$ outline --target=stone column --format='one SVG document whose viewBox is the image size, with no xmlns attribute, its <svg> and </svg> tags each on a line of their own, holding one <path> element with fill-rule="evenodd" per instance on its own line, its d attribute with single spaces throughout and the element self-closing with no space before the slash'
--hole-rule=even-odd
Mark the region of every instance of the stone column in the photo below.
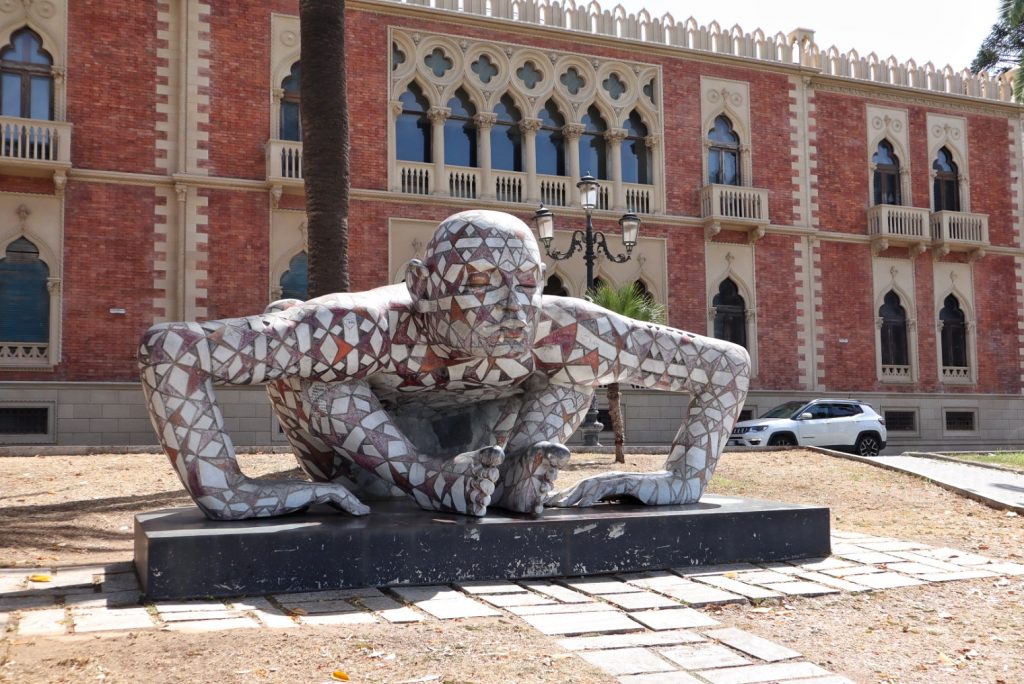
<svg viewBox="0 0 1024 684">
<path fill-rule="evenodd" d="M 619 128 L 615 128 L 605 132 L 605 138 L 609 142 L 612 165 L 611 177 L 612 185 L 611 210 L 620 212 L 624 211 L 626 205 L 623 178 L 621 148 L 623 140 L 627 137 L 627 130 Z"/>
<path fill-rule="evenodd" d="M 523 147 L 525 158 L 525 165 L 527 177 L 526 199 L 527 203 L 535 204 L 540 202 L 540 190 L 537 175 L 536 150 L 536 133 L 541 126 L 541 119 L 527 118 L 520 121 L 520 129 L 523 134 Z"/>
<path fill-rule="evenodd" d="M 428 110 L 427 115 L 432 124 L 432 151 L 433 171 L 431 175 L 430 192 L 434 195 L 448 195 L 448 184 L 445 171 L 444 146 L 444 125 L 451 112 L 450 108 L 434 106 Z"/>
<path fill-rule="evenodd" d="M 390 100 L 390 110 L 391 116 L 388 125 L 387 135 L 388 147 L 388 168 L 389 188 L 390 192 L 395 193 L 402 191 L 402 186 L 401 169 L 398 163 L 398 154 L 396 134 L 396 129 L 397 121 L 403 110 L 403 103 L 399 100 Z"/>
<path fill-rule="evenodd" d="M 575 123 L 564 126 L 562 130 L 566 147 L 568 163 L 567 174 L 571 179 L 574 185 L 581 177 L 579 146 L 579 141 L 585 130 L 584 125 Z"/>
<path fill-rule="evenodd" d="M 647 148 L 651 163 L 651 176 L 648 181 L 652 184 L 650 210 L 652 214 L 664 212 L 663 200 L 667 193 L 664 175 L 664 165 L 661 158 L 662 151 L 660 135 L 654 134 L 646 137 L 644 141 Z"/>
<path fill-rule="evenodd" d="M 271 111 L 271 123 L 272 139 L 281 140 L 280 115 L 280 109 L 284 94 L 284 90 L 279 87 L 272 88 Z"/>
<path fill-rule="evenodd" d="M 494 185 L 492 176 L 491 141 L 491 132 L 496 121 L 496 114 L 488 112 L 475 115 L 474 120 L 477 127 L 478 137 L 478 163 L 480 170 L 481 187 L 478 191 L 478 196 L 484 199 L 491 200 L 495 198 Z"/>
</svg>

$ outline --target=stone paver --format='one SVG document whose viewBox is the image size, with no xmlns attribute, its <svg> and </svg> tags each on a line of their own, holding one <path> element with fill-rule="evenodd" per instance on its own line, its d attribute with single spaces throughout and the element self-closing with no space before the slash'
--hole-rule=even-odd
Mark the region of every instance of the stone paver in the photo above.
<svg viewBox="0 0 1024 684">
<path fill-rule="evenodd" d="M 290 616 L 272 604 L 267 599 L 260 597 L 253 597 L 233 602 L 233 606 L 238 610 L 251 612 L 264 626 L 277 629 L 298 627 L 298 623 Z"/>
<path fill-rule="evenodd" d="M 827 670 L 809 662 L 775 663 L 764 665 L 753 665 L 700 671 L 699 675 L 705 678 L 712 684 L 750 684 L 764 682 L 772 682 L 817 676 L 825 676 L 832 675 Z"/>
<path fill-rule="evenodd" d="M 159 613 L 191 612 L 214 611 L 225 611 L 226 605 L 222 602 L 181 602 L 177 603 L 161 602 L 153 603 Z"/>
<path fill-rule="evenodd" d="M 22 612 L 18 624 L 17 632 L 19 636 L 44 636 L 65 634 L 67 630 L 65 610 L 61 608 L 55 608 Z"/>
<path fill-rule="evenodd" d="M 528 590 L 522 586 L 511 582 L 480 581 L 476 582 L 454 583 L 456 587 L 465 592 L 471 594 L 497 594 L 522 593 Z"/>
<path fill-rule="evenodd" d="M 366 609 L 370 610 L 388 622 L 399 624 L 406 623 L 420 622 L 424 620 L 424 615 L 385 596 L 379 597 L 369 597 L 355 600 Z"/>
<path fill-rule="evenodd" d="M 230 618 L 186 621 L 169 623 L 164 629 L 168 631 L 187 632 L 204 632 L 259 628 L 261 624 L 248 616 Z"/>
<path fill-rule="evenodd" d="M 996 562 L 985 566 L 981 569 L 990 571 L 1005 575 L 1014 576 L 1024 576 L 1024 564 L 1012 563 L 1000 563 Z"/>
<path fill-rule="evenodd" d="M 697 581 L 704 583 L 734 594 L 746 597 L 753 600 L 759 600 L 771 598 L 778 598 L 780 594 L 772 590 L 748 584 L 729 577 L 721 576 L 713 576 L 695 577 Z"/>
<path fill-rule="evenodd" d="M 673 665 L 659 657 L 653 652 L 644 648 L 623 648 L 619 649 L 595 651 L 583 651 L 577 655 L 610 674 L 618 676 L 634 674 L 671 671 L 676 669 Z"/>
<path fill-rule="evenodd" d="M 732 628 L 727 628 L 718 630 L 704 631 L 705 635 L 756 658 L 768 662 L 787 660 L 801 657 L 800 653 L 740 629 Z"/>
<path fill-rule="evenodd" d="M 38 595 L 40 596 L 23 596 L 5 597 L 0 594 L 0 611 L 30 610 L 40 608 L 51 608 L 56 605 L 56 598 L 52 596 Z"/>
<path fill-rule="evenodd" d="M 499 616 L 501 613 L 483 604 L 459 594 L 455 597 L 449 597 L 418 601 L 414 603 L 416 607 L 440 619 L 451 619 L 477 617 Z"/>
<path fill-rule="evenodd" d="M 558 644 L 567 650 L 599 650 L 646 646 L 665 646 L 704 641 L 703 637 L 695 631 L 687 630 L 670 630 L 672 631 L 640 632 L 583 637 L 574 637 L 560 640 Z"/>
<path fill-rule="evenodd" d="M 635 612 L 629 615 L 653 630 L 683 629 L 719 625 L 717 621 L 698 611 L 690 608 L 673 608 L 675 609 L 654 610 Z"/>
<path fill-rule="evenodd" d="M 979 566 L 977 570 L 965 569 L 954 572 L 942 572 L 919 575 L 916 578 L 932 582 L 944 582 L 948 581 L 990 578 L 998 576 L 998 575 L 987 570 L 988 566 Z"/>
<path fill-rule="evenodd" d="M 570 588 L 589 595 L 618 594 L 640 591 L 640 588 L 615 579 L 596 577 L 594 578 L 579 578 L 564 580 L 560 583 Z"/>
<path fill-rule="evenodd" d="M 200 620 L 225 619 L 241 617 L 245 617 L 241 612 L 234 610 L 223 609 L 216 611 L 181 611 L 165 613 L 160 613 L 158 618 L 167 623 Z"/>
<path fill-rule="evenodd" d="M 516 606 L 505 608 L 510 612 L 517 615 L 522 615 L 562 614 L 569 613 L 592 612 L 601 612 L 609 610 L 610 607 L 605 603 L 591 602 L 593 603 L 573 604 L 555 604 L 524 606 Z"/>
<path fill-rule="evenodd" d="M 600 596 L 604 600 L 628 611 L 645 609 L 679 607 L 677 602 L 655 593 L 649 592 L 633 592 L 635 593 L 617 594 L 607 594 Z"/>
<path fill-rule="evenodd" d="M 672 571 L 682 576 L 703 575 L 723 574 L 727 572 L 737 572 L 756 570 L 761 569 L 757 566 L 749 563 L 733 563 L 729 564 L 723 564 L 713 565 L 672 568 Z"/>
<path fill-rule="evenodd" d="M 858 552 L 837 554 L 841 558 L 860 564 L 877 564 L 902 562 L 902 559 L 898 556 L 882 552 L 865 550 L 856 551 Z"/>
<path fill-rule="evenodd" d="M 282 594 L 273 594 L 274 598 L 279 604 L 301 603 L 309 601 L 340 600 L 368 597 L 377 597 L 385 595 L 377 588 L 360 588 L 356 589 L 331 590 Z M 441 588 L 451 591 L 447 586 Z"/>
<path fill-rule="evenodd" d="M 620 684 L 703 684 L 705 683 L 682 671 L 672 671 L 674 672 L 655 673 L 624 676 L 619 678 Z"/>
<path fill-rule="evenodd" d="M 901 456 L 881 456 L 874 459 L 878 464 L 918 475 L 982 498 L 1000 507 L 1024 512 L 1024 475 L 1012 472 L 931 458 L 899 455 Z"/>
<path fill-rule="evenodd" d="M 355 624 L 370 624 L 378 622 L 376 618 L 372 613 L 359 611 L 351 613 L 321 614 L 316 615 L 300 616 L 298 619 L 301 624 L 313 626 L 350 625 Z"/>
<path fill-rule="evenodd" d="M 817 596 L 838 593 L 837 589 L 820 584 L 808 581 L 801 581 L 800 580 L 776 584 L 766 585 L 769 588 L 787 596 Z"/>
<path fill-rule="evenodd" d="M 794 576 L 798 578 L 850 593 L 857 593 L 867 591 L 870 588 L 850 580 L 836 577 L 817 572 L 802 572 Z M 851 579 L 855 580 L 858 575 L 854 575 Z"/>
<path fill-rule="evenodd" d="M 658 591 L 695 607 L 699 607 L 710 604 L 743 603 L 747 601 L 745 597 L 710 586 L 691 581 L 691 582 L 672 585 L 658 589 Z"/>
<path fill-rule="evenodd" d="M 433 600 L 446 600 L 451 599 L 468 600 L 465 595 L 447 586 L 441 585 L 434 586 L 410 587 L 399 586 L 390 588 L 388 590 L 407 602 L 414 602 Z"/>
<path fill-rule="evenodd" d="M 476 597 L 498 607 L 547 605 L 558 605 L 557 601 L 550 597 L 523 591 L 523 593 L 505 594 L 481 594 Z"/>
<path fill-rule="evenodd" d="M 762 584 L 768 584 L 792 581 L 792 576 L 802 568 L 798 566 L 792 566 L 788 569 L 792 572 L 785 572 L 769 570 L 761 570 L 738 573 L 737 579 L 745 583 Z"/>
<path fill-rule="evenodd" d="M 310 601 L 282 604 L 285 609 L 295 614 L 306 615 L 351 612 L 358 610 L 355 606 L 345 600 L 337 599 L 332 600 L 318 601 Z"/>
<path fill-rule="evenodd" d="M 594 601 L 592 597 L 560 585 L 549 582 L 524 582 L 522 586 L 531 590 L 551 597 L 563 603 L 588 603 Z"/>
<path fill-rule="evenodd" d="M 612 610 L 595 612 L 539 615 L 526 615 L 521 618 L 543 634 L 569 636 L 587 634 L 624 632 L 640 630 L 642 626 L 625 615 Z"/>
<path fill-rule="evenodd" d="M 687 670 L 695 670 L 745 665 L 750 665 L 750 661 L 731 650 L 721 645 L 710 643 L 700 643 L 658 649 L 660 654 Z"/>
<path fill-rule="evenodd" d="M 793 564 L 798 567 L 810 571 L 818 571 L 843 567 L 847 567 L 853 565 L 851 562 L 834 557 L 810 560 Z"/>
<path fill-rule="evenodd" d="M 892 572 L 883 572 L 879 573 L 857 575 L 855 581 L 873 589 L 885 589 L 919 585 L 925 583 L 920 580 L 908 577 Z"/>
<path fill-rule="evenodd" d="M 91 608 L 116 608 L 137 606 L 142 600 L 141 592 L 137 590 L 129 590 L 111 593 L 85 594 L 66 597 L 65 604 L 70 607 Z"/>
<path fill-rule="evenodd" d="M 74 624 L 76 633 L 155 629 L 156 625 L 145 608 L 138 607 L 134 608 L 112 609 L 94 609 L 83 612 L 73 611 Z"/>
</svg>

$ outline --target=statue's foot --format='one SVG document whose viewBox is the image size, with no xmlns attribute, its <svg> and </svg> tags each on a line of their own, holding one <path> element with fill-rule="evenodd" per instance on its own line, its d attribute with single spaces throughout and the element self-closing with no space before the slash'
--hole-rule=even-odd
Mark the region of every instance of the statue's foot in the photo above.
<svg viewBox="0 0 1024 684">
<path fill-rule="evenodd" d="M 411 494 L 420 506 L 425 509 L 479 516 L 485 515 L 499 477 L 499 468 L 505 457 L 502 447 L 490 446 L 471 452 L 467 452 L 435 464 L 437 470 L 425 469 L 422 482 L 413 481 L 417 479 L 410 470 Z"/>
<path fill-rule="evenodd" d="M 603 473 L 582 480 L 567 490 L 553 494 L 545 504 L 550 507 L 584 507 L 591 506 L 607 498 L 627 497 L 648 505 L 675 505 L 692 503 L 698 500 L 700 495 L 699 481 L 695 478 L 687 481 L 670 472 L 663 471 L 646 473 L 616 472 Z"/>
<path fill-rule="evenodd" d="M 496 505 L 511 511 L 541 515 L 547 498 L 553 489 L 559 468 L 565 465 L 570 457 L 570 450 L 561 444 L 549 442 L 538 442 L 527 449 L 503 470 L 499 494 L 494 501 Z"/>
<path fill-rule="evenodd" d="M 304 510 L 313 504 L 328 504 L 337 509 L 358 516 L 367 515 L 371 510 L 346 488 L 339 483 L 319 483 L 296 480 L 265 480 L 242 478 L 227 488 L 208 488 L 197 495 L 193 495 L 194 500 L 207 516 L 215 520 L 233 520 L 277 516 Z"/>
</svg>

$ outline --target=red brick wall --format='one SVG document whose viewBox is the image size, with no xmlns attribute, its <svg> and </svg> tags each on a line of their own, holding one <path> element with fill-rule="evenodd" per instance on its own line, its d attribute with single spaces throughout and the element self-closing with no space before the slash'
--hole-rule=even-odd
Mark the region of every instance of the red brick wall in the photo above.
<svg viewBox="0 0 1024 684">
<path fill-rule="evenodd" d="M 794 268 L 796 253 L 797 239 L 791 236 L 770 235 L 763 238 L 755 244 L 755 276 L 757 284 L 757 301 L 755 325 L 757 334 L 758 372 L 752 386 L 756 389 L 785 389 L 799 386 L 799 350 L 801 342 L 797 325 L 797 302 L 795 296 L 798 275 Z"/>
<path fill-rule="evenodd" d="M 114 170 L 126 172 L 151 173 L 155 171 L 156 55 L 157 3 L 141 3 L 128 0 L 110 0 L 102 2 L 68 2 L 67 100 L 68 120 L 74 124 L 72 136 L 72 161 L 75 168 Z"/>
<path fill-rule="evenodd" d="M 209 319 L 216 319 L 251 315 L 261 313 L 269 301 L 269 226 L 269 201 L 267 193 L 247 191 L 219 190 L 205 190 L 200 193 L 208 198 L 206 305 Z"/>
<path fill-rule="evenodd" d="M 819 91 L 814 94 L 816 108 L 815 115 L 817 136 L 818 222 L 822 230 L 866 235 L 866 213 L 869 197 L 867 166 L 871 157 L 866 148 L 867 142 L 865 101 L 860 98 Z"/>
</svg>

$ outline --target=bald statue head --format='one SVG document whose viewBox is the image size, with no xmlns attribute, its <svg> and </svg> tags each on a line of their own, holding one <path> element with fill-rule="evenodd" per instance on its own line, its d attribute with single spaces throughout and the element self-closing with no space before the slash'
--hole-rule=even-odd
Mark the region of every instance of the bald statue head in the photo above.
<svg viewBox="0 0 1024 684">
<path fill-rule="evenodd" d="M 408 264 L 406 282 L 431 342 L 476 357 L 513 357 L 527 353 L 533 345 L 540 308 L 543 266 L 536 240 L 526 224 L 514 216 L 495 211 L 468 211 L 453 215 L 440 224 L 427 245 L 423 261 L 413 260 Z"/>
</svg>

